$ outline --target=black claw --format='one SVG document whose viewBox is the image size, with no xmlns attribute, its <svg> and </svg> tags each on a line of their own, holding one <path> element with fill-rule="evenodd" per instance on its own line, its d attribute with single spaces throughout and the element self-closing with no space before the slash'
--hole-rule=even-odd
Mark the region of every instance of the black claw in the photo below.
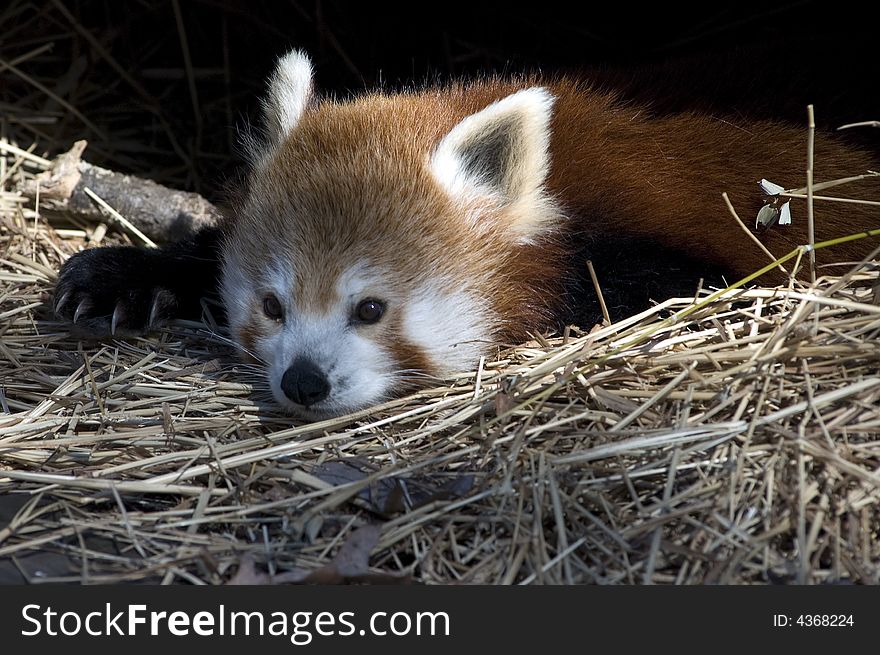
<svg viewBox="0 0 880 655">
<path fill-rule="evenodd" d="M 153 299 L 151 305 L 148 321 L 148 327 L 151 328 L 155 326 L 159 307 L 159 303 L 161 291 L 160 290 L 153 294 Z"/>
<path fill-rule="evenodd" d="M 71 291 L 65 291 L 57 301 L 54 308 L 54 313 L 59 317 L 63 308 L 69 300 L 71 295 Z"/>
<path fill-rule="evenodd" d="M 91 308 L 91 303 L 87 297 L 79 302 L 73 316 L 73 324 L 77 323 L 79 318 L 82 315 Z"/>
<path fill-rule="evenodd" d="M 111 335 L 115 336 L 120 318 L 124 316 L 125 311 L 123 306 L 121 302 L 116 304 L 113 312 L 111 320 Z"/>
</svg>

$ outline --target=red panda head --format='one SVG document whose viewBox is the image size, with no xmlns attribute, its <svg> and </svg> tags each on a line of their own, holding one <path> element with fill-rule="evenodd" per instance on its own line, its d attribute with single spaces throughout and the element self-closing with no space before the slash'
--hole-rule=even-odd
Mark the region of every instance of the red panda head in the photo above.
<svg viewBox="0 0 880 655">
<path fill-rule="evenodd" d="M 268 139 L 256 149 L 248 189 L 227 232 L 223 254 L 222 293 L 234 336 L 265 368 L 274 397 L 285 409 L 315 417 L 354 411 L 436 378 L 469 369 L 501 338 L 520 335 L 547 320 L 546 271 L 555 252 L 551 246 L 559 212 L 545 191 L 553 96 L 543 88 L 488 83 L 393 95 L 371 94 L 345 102 L 314 99 L 310 59 L 296 51 L 280 59 L 264 105 Z"/>
</svg>

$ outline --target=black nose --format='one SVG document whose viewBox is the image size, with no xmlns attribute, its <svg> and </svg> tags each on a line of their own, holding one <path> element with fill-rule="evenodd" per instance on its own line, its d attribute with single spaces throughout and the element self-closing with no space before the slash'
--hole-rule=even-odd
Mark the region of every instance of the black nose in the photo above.
<svg viewBox="0 0 880 655">
<path fill-rule="evenodd" d="M 295 403 L 306 406 L 315 404 L 325 399 L 329 394 L 331 387 L 329 382 L 323 373 L 310 359 L 297 359 L 285 372 L 281 381 L 281 388 L 286 396 Z"/>
</svg>

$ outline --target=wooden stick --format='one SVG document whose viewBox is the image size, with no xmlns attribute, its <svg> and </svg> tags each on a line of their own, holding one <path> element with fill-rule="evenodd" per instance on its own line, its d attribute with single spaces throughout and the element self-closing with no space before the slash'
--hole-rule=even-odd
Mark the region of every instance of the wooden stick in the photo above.
<svg viewBox="0 0 880 655">
<path fill-rule="evenodd" d="M 82 160 L 81 156 L 87 145 L 86 141 L 77 141 L 71 149 L 51 162 L 46 170 L 24 185 L 23 194 L 34 199 L 39 188 L 41 213 L 50 214 L 68 214 L 82 220 L 107 223 L 106 207 L 112 207 L 117 214 L 112 214 L 123 225 L 143 242 L 163 242 L 179 240 L 203 227 L 216 223 L 221 212 L 201 195 L 171 189 L 148 180 L 98 167 Z"/>
</svg>

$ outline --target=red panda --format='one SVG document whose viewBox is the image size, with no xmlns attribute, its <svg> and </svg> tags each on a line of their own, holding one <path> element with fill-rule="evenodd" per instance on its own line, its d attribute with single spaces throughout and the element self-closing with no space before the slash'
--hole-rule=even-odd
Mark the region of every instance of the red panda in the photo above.
<svg viewBox="0 0 880 655">
<path fill-rule="evenodd" d="M 499 341 L 512 341 L 548 327 L 558 317 L 567 274 L 565 263 L 579 235 L 606 234 L 642 239 L 679 251 L 740 276 L 765 266 L 769 260 L 728 214 L 719 193 L 725 190 L 744 216 L 754 217 L 762 205 L 759 177 L 789 188 L 802 185 L 806 163 L 805 128 L 768 122 L 754 122 L 741 126 L 696 113 L 653 118 L 644 107 L 627 104 L 581 80 L 532 77 L 481 80 L 401 93 L 371 93 L 343 102 L 315 97 L 311 62 L 295 50 L 279 60 L 264 105 L 266 140 L 251 144 L 252 160 L 246 188 L 219 229 L 156 253 L 109 248 L 80 252 L 63 266 L 56 292 L 56 312 L 90 327 L 141 329 L 173 314 L 216 275 L 212 262 L 219 261 L 219 288 L 232 335 L 242 348 L 264 366 L 274 397 L 284 409 L 315 418 L 361 409 L 420 384 L 470 368 Z M 816 181 L 861 173 L 872 167 L 872 156 L 821 133 L 815 140 Z M 828 203 L 817 211 L 820 237 L 829 238 L 880 226 L 877 211 Z M 804 208 L 790 227 L 763 232 L 761 239 L 777 257 L 806 241 Z M 855 242 L 830 253 L 838 260 L 860 259 L 869 247 Z"/>
</svg>

